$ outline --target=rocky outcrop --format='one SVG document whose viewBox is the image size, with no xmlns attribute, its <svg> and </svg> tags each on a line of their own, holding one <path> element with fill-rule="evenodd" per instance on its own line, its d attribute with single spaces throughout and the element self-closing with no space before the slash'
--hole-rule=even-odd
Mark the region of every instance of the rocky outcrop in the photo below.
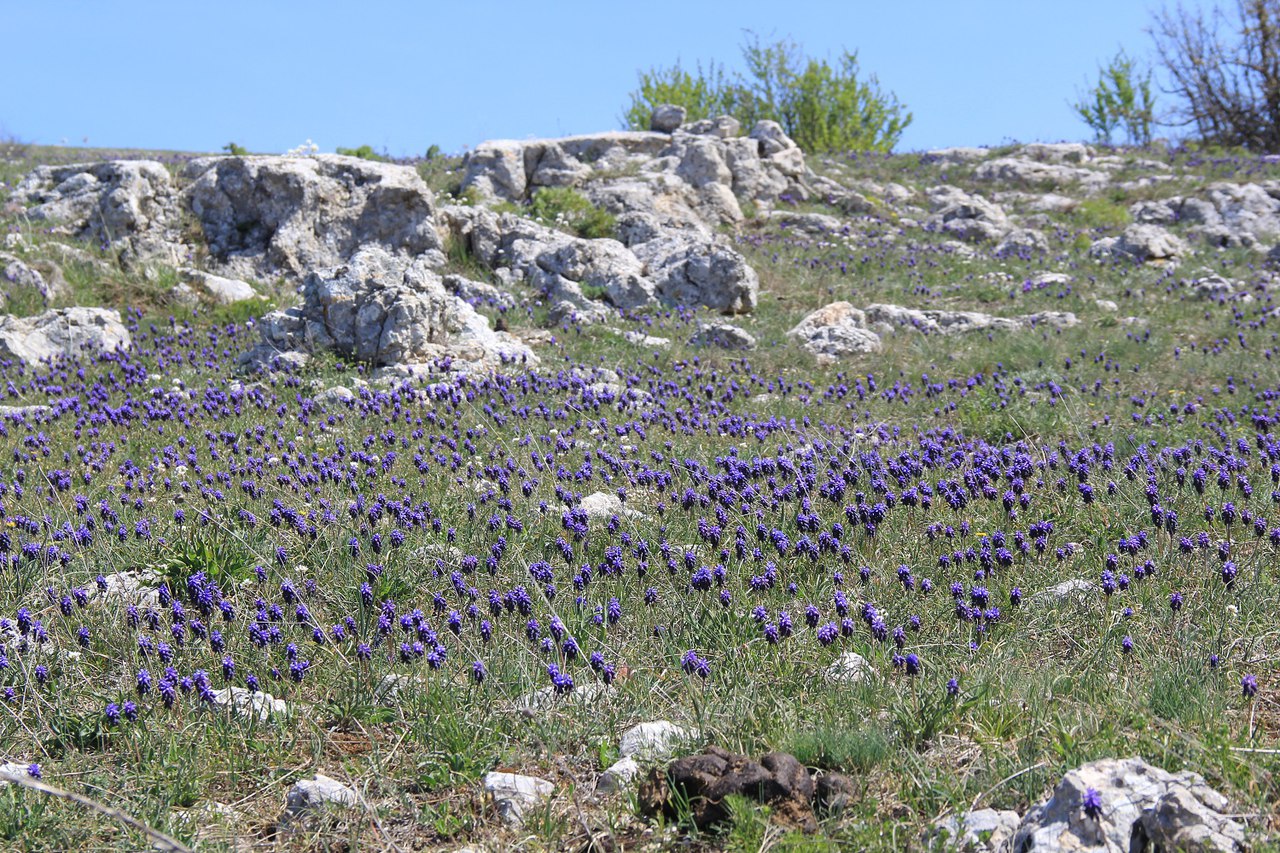
<svg viewBox="0 0 1280 853">
<path fill-rule="evenodd" d="M 967 193 L 954 186 L 942 185 L 928 190 L 928 196 L 934 212 L 925 221 L 926 227 L 946 232 L 964 240 L 973 241 L 996 241 L 1010 229 L 1011 225 L 1005 212 L 996 204 L 978 195 Z"/>
<path fill-rule="evenodd" d="M 804 349 L 821 360 L 832 360 L 855 354 L 878 352 L 881 348 L 881 341 L 878 335 L 866 328 L 866 315 L 847 302 L 836 302 L 823 307 L 811 313 L 786 334 L 790 337 L 796 338 Z"/>
<path fill-rule="evenodd" d="M 1107 173 L 1061 162 L 1045 162 L 1025 155 L 998 158 L 981 163 L 974 169 L 974 177 L 982 181 L 1051 187 L 1055 189 L 1076 186 L 1088 192 L 1106 185 L 1109 180 Z"/>
<path fill-rule="evenodd" d="M 237 277 L 268 280 L 283 276 L 299 280 L 311 272 L 345 262 L 361 248 L 372 245 L 409 258 L 440 251 L 440 245 L 434 222 L 435 206 L 432 194 L 413 168 L 336 155 L 318 155 L 306 157 L 274 156 L 202 158 L 191 162 L 183 172 L 191 182 L 184 194 L 186 205 L 197 220 L 216 269 Z"/>
<path fill-rule="evenodd" d="M 977 312 L 930 309 L 920 310 L 889 304 L 875 304 L 859 309 L 846 302 L 835 302 L 810 313 L 798 325 L 788 332 L 788 336 L 798 339 L 802 347 L 822 360 L 837 359 L 846 355 L 880 351 L 881 335 L 890 333 L 899 328 L 911 329 L 926 334 L 954 335 L 977 331 L 1017 331 L 1043 327 L 1052 328 L 1068 328 L 1078 324 L 1078 318 L 1072 312 L 1041 312 L 1013 317 L 999 317 Z"/>
<path fill-rule="evenodd" d="M 12 201 L 30 206 L 26 215 L 50 223 L 54 234 L 70 236 L 122 251 L 127 259 L 156 259 L 174 263 L 179 258 L 178 233 L 180 218 L 179 196 L 168 170 L 157 161 L 120 161 L 59 166 L 39 165 L 21 181 L 11 197 Z"/>
<path fill-rule="evenodd" d="M 472 188 L 485 198 L 512 201 L 524 201 L 542 187 L 579 187 L 595 203 L 614 213 L 641 212 L 662 215 L 680 223 L 733 223 L 743 219 L 740 200 L 765 205 L 787 194 L 801 200 L 814 194 L 802 152 L 775 121 L 759 121 L 744 138 L 736 121 L 726 116 L 682 126 L 673 109 L 655 111 L 654 132 L 627 131 L 526 141 L 502 140 L 483 143 L 467 156 L 462 187 Z"/>
<path fill-rule="evenodd" d="M 1149 262 L 1163 262 L 1176 260 L 1189 253 L 1189 248 L 1183 240 L 1160 226 L 1151 224 L 1136 223 L 1127 227 L 1119 237 L 1104 238 L 1095 242 L 1088 250 L 1092 256 L 1100 258 L 1113 257 L 1126 258 L 1140 263 Z"/>
<path fill-rule="evenodd" d="M 746 313 L 755 307 L 758 289 L 757 275 L 740 254 L 692 231 L 669 232 L 655 223 L 640 224 L 628 229 L 629 246 L 615 240 L 578 238 L 511 214 L 496 214 L 483 208 L 451 207 L 442 211 L 442 223 L 449 233 L 477 262 L 503 276 L 523 280 L 544 294 L 554 320 L 572 316 L 586 322 L 600 322 L 612 316 L 608 309 L 632 310 L 664 304 L 707 307 L 724 314 Z"/>
<path fill-rule="evenodd" d="M 45 263 L 46 268 L 51 268 L 51 273 L 48 277 L 35 267 L 13 255 L 0 252 L 0 306 L 10 298 L 23 294 L 34 294 L 46 301 L 57 296 L 65 294 L 68 288 L 58 269 L 51 264 Z"/>
<path fill-rule="evenodd" d="M 1186 224 L 1188 236 L 1200 238 L 1211 245 L 1230 247 L 1249 247 L 1274 240 L 1280 233 L 1280 187 L 1270 183 L 1266 185 L 1217 182 L 1207 187 L 1203 198 L 1176 196 L 1164 199 L 1139 202 L 1130 207 L 1130 212 L 1137 223 L 1159 225 Z"/>
<path fill-rule="evenodd" d="M 47 311 L 33 317 L 21 318 L 10 316 L 0 317 L 0 358 L 21 360 L 33 365 L 41 362 L 55 360 L 62 356 L 78 356 L 127 348 L 131 343 L 131 336 L 116 310 L 103 308 L 73 307 Z"/>
<path fill-rule="evenodd" d="M 1097 853 L 1137 850 L 1191 850 L 1230 853 L 1244 849 L 1243 826 L 1227 815 L 1231 813 L 1226 797 L 1209 787 L 1201 776 L 1187 771 L 1171 773 L 1137 758 L 1097 760 L 1067 773 L 1047 801 L 1031 808 L 1022 820 L 1009 848 L 1020 853 L 1057 853 L 1064 850 Z"/>
<path fill-rule="evenodd" d="M 304 284 L 302 306 L 270 313 L 257 325 L 263 342 L 247 354 L 246 363 L 255 366 L 267 366 L 281 353 L 310 353 L 328 349 L 350 358 L 380 366 L 425 363 L 447 357 L 492 366 L 513 360 L 536 365 L 537 358 L 526 346 L 505 333 L 491 330 L 486 319 L 463 300 L 447 292 L 440 277 L 421 259 L 408 262 L 379 247 L 362 248 L 349 263 L 311 274 Z"/>
</svg>

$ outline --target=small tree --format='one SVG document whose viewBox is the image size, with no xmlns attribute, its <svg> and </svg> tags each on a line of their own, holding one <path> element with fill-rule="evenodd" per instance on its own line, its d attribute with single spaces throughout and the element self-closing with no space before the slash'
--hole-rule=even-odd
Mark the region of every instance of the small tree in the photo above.
<svg viewBox="0 0 1280 853">
<path fill-rule="evenodd" d="M 890 151 L 913 118 L 892 93 L 882 93 L 876 76 L 861 76 L 856 53 L 844 52 L 834 67 L 827 61 L 807 58 L 798 44 L 788 38 L 764 45 L 755 35 L 741 48 L 747 73 L 727 73 L 722 65 L 714 63 L 692 75 L 680 66 L 640 73 L 640 88 L 631 94 L 631 103 L 623 118 L 628 128 L 646 129 L 653 107 L 666 102 L 685 107 L 689 121 L 721 114 L 730 114 L 749 127 L 762 118 L 777 121 L 801 148 L 810 151 L 849 150 Z"/>
<path fill-rule="evenodd" d="M 1082 119 L 1094 132 L 1098 141 L 1109 144 L 1116 129 L 1123 127 L 1129 144 L 1145 145 L 1150 142 L 1154 118 L 1155 104 L 1151 86 L 1152 72 L 1138 70 L 1131 59 L 1122 51 L 1105 67 L 1100 68 L 1098 82 L 1089 92 L 1082 95 L 1073 108 Z"/>
<path fill-rule="evenodd" d="M 1175 11 L 1161 10 L 1150 30 L 1161 63 L 1168 74 L 1168 90 L 1179 102 L 1168 122 L 1193 127 L 1200 140 L 1210 143 L 1280 153 L 1280 0 L 1237 0 L 1233 15 L 1216 6 L 1207 16 L 1201 10 L 1187 11 L 1179 4 Z"/>
</svg>

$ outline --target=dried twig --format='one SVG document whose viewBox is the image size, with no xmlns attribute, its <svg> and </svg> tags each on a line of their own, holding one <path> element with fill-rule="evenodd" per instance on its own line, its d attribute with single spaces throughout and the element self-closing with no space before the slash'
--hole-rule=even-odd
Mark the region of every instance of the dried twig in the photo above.
<svg viewBox="0 0 1280 853">
<path fill-rule="evenodd" d="M 151 827 L 121 810 L 107 805 L 80 794 L 58 788 L 24 774 L 0 771 L 0 780 L 9 781 L 55 797 L 85 806 L 141 832 L 154 841 L 156 849 L 164 850 L 173 853 L 196 853 L 192 849 L 171 836 Z"/>
</svg>

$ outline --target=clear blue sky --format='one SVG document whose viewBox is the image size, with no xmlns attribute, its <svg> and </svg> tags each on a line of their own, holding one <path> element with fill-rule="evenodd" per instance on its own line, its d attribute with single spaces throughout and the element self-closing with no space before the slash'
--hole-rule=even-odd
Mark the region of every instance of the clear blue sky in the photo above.
<svg viewBox="0 0 1280 853">
<path fill-rule="evenodd" d="M 489 138 L 548 136 L 615 128 L 639 69 L 714 58 L 736 67 L 744 30 L 798 40 L 810 55 L 835 59 L 842 48 L 858 50 L 863 70 L 875 73 L 916 115 L 899 149 L 1086 138 L 1088 131 L 1066 104 L 1122 45 L 1139 58 L 1151 53 L 1145 29 L 1159 0 L 826 0 L 742 0 L 730 3 L 666 0 L 381 2 L 374 0 L 279 2 L 272 0 L 65 2 L 61 0 L 0 0 L 0 27 L 5 83 L 0 100 L 0 132 L 31 142 L 214 151 L 231 140 L 257 151 L 283 151 L 310 137 L 324 150 L 367 143 L 396 155 L 422 153 L 431 143 L 453 153 Z"/>
</svg>

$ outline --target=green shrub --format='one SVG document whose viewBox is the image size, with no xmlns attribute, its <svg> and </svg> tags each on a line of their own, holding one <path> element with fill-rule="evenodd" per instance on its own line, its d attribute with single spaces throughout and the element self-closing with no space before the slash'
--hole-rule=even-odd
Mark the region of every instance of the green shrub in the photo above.
<svg viewBox="0 0 1280 853">
<path fill-rule="evenodd" d="M 245 148 L 232 141 L 223 146 L 223 150 L 233 156 L 245 156 L 250 152 Z"/>
<path fill-rule="evenodd" d="M 378 153 L 369 145 L 365 144 L 355 148 L 336 147 L 336 154 L 354 157 L 367 160 L 382 162 L 386 162 L 389 158 Z"/>
<path fill-rule="evenodd" d="M 668 69 L 654 69 L 640 74 L 640 88 L 633 92 L 623 119 L 630 128 L 646 130 L 652 108 L 665 102 L 685 107 L 689 121 L 719 114 L 731 114 L 747 127 L 760 120 L 775 120 L 805 151 L 891 151 L 913 117 L 892 93 L 882 93 L 876 76 L 861 76 L 856 52 L 843 51 L 836 64 L 807 57 L 797 42 L 787 39 L 764 45 L 755 36 L 741 47 L 747 74 L 728 74 L 722 65 L 711 63 L 705 71 L 700 63 L 694 75 L 678 65 Z"/>
<path fill-rule="evenodd" d="M 533 218 L 543 224 L 563 229 L 587 238 L 612 237 L 615 229 L 615 219 L 613 215 L 591 203 L 586 197 L 572 188 L 564 187 L 549 187 L 538 190 L 530 202 L 530 212 Z"/>
<path fill-rule="evenodd" d="M 1114 131 L 1122 127 L 1130 145 L 1146 145 L 1150 143 L 1154 116 L 1154 98 L 1151 87 L 1152 74 L 1149 69 L 1144 74 L 1137 70 L 1133 61 L 1122 51 L 1113 58 L 1108 66 L 1100 69 L 1098 82 L 1073 105 L 1073 109 L 1094 132 L 1098 142 L 1110 144 Z"/>
</svg>

